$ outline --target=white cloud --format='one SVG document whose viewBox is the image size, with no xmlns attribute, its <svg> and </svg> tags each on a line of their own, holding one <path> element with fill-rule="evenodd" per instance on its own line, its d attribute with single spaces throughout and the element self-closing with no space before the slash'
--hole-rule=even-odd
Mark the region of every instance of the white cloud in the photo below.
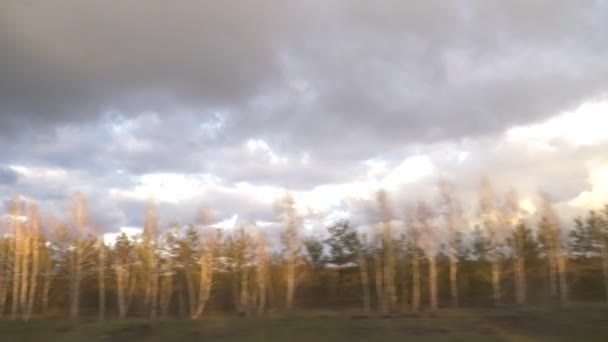
<svg viewBox="0 0 608 342">
<path fill-rule="evenodd" d="M 53 167 L 35 167 L 16 165 L 9 165 L 11 169 L 19 174 L 21 179 L 25 179 L 27 181 L 59 182 L 63 182 L 68 180 L 68 172 L 64 169 Z"/>
<path fill-rule="evenodd" d="M 569 202 L 570 205 L 583 208 L 596 208 L 608 202 L 608 165 L 605 165 L 592 171 L 589 178 L 589 182 L 591 186 L 591 190 L 582 192 L 575 198 Z"/>
<path fill-rule="evenodd" d="M 395 168 L 389 172 L 387 176 L 380 182 L 386 187 L 393 187 L 400 184 L 407 184 L 419 181 L 426 176 L 430 175 L 435 171 L 435 167 L 428 156 L 424 155 L 418 155 L 404 159 L 396 168 Z"/>
<path fill-rule="evenodd" d="M 200 194 L 205 187 L 215 185 L 218 181 L 217 177 L 205 174 L 199 175 L 188 175 L 176 173 L 153 173 L 143 175 L 139 177 L 139 184 L 132 189 L 127 189 L 111 188 L 108 193 L 114 197 L 122 197 L 131 198 L 139 200 L 154 199 L 163 202 L 175 204 L 192 198 Z"/>
<path fill-rule="evenodd" d="M 574 146 L 595 145 L 608 141 L 608 101 L 602 101 L 600 102 L 588 102 L 581 105 L 575 110 L 571 112 L 565 112 L 542 123 L 516 127 L 509 129 L 506 134 L 507 141 L 525 143 L 543 148 L 551 149 L 552 143 L 556 141 L 560 141 Z"/>
<path fill-rule="evenodd" d="M 285 157 L 279 155 L 272 150 L 268 144 L 268 143 L 261 139 L 250 139 L 246 141 L 245 145 L 248 151 L 253 154 L 259 156 L 266 161 L 270 162 L 272 164 L 284 164 L 289 160 Z"/>
</svg>

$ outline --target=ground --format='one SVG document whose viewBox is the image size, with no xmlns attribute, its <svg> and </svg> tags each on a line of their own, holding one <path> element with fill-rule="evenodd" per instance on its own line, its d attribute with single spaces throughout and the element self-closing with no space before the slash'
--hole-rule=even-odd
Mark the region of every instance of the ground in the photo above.
<svg viewBox="0 0 608 342">
<path fill-rule="evenodd" d="M 428 312 L 417 315 L 403 315 L 392 317 L 366 317 L 350 312 L 317 311 L 297 312 L 290 314 L 275 314 L 264 317 L 243 317 L 223 315 L 209 315 L 200 321 L 178 320 L 132 320 L 124 322 L 113 320 L 105 323 L 87 322 L 74 323 L 60 320 L 42 320 L 27 322 L 0 321 L 0 341 L 42 341 L 46 342 L 65 341 L 147 342 L 164 341 L 179 342 L 202 341 L 266 341 L 311 342 L 334 341 L 403 341 L 408 339 L 418 341 L 606 341 L 608 337 L 608 305 L 573 305 L 568 308 L 522 308 L 439 310 L 433 313 Z"/>
</svg>

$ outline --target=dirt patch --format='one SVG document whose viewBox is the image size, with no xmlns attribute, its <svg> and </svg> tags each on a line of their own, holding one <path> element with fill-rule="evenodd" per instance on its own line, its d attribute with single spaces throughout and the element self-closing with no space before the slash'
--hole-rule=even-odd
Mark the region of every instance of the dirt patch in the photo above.
<svg viewBox="0 0 608 342">
<path fill-rule="evenodd" d="M 131 342 L 146 338 L 153 334 L 152 327 L 147 324 L 139 324 L 135 325 L 124 327 L 104 336 L 104 340 L 114 342 Z"/>
<path fill-rule="evenodd" d="M 449 334 L 450 330 L 443 328 L 439 327 L 419 326 L 412 326 L 408 327 L 401 327 L 398 331 L 405 334 L 418 335 L 416 336 L 425 335 L 438 335 Z"/>
</svg>

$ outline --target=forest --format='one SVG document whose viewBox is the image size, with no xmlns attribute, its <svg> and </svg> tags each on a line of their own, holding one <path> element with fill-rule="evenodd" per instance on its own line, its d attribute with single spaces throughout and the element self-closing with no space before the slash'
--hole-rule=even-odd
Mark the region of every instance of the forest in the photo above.
<svg viewBox="0 0 608 342">
<path fill-rule="evenodd" d="M 538 218 L 527 217 L 520 208 L 517 193 L 513 190 L 503 196 L 496 194 L 491 183 L 486 178 L 479 183 L 477 218 L 466 217 L 453 187 L 448 181 L 439 181 L 434 203 L 419 202 L 402 215 L 386 191 L 378 191 L 375 203 L 380 219 L 360 230 L 345 219 L 330 225 L 322 236 L 305 234 L 293 197 L 288 194 L 277 201 L 276 218 L 280 224 L 280 238 L 273 240 L 268 231 L 250 222 L 230 230 L 213 228 L 211 212 L 205 207 L 191 224 L 160 226 L 155 204 L 146 206 L 144 227 L 141 234 L 129 236 L 122 232 L 111 244 L 103 241 L 104 230 L 90 221 L 85 196 L 79 193 L 71 197 L 70 214 L 60 219 L 41 214 L 34 203 L 17 196 L 8 203 L 0 243 L 0 313 L 3 319 L 22 320 L 57 318 L 108 320 L 173 318 L 203 321 L 210 312 L 232 313 L 244 317 L 262 316 L 274 312 L 288 312 L 292 310 L 349 309 L 363 317 L 372 316 L 386 317 L 415 312 L 432 312 L 441 308 L 520 307 L 531 305 L 567 307 L 572 302 L 608 302 L 608 205 L 576 218 L 569 224 L 563 224 L 548 195 L 539 196 Z"/>
</svg>

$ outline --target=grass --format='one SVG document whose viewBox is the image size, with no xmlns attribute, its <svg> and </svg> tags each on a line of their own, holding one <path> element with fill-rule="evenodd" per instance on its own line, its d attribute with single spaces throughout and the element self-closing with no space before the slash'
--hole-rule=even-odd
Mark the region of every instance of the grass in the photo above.
<svg viewBox="0 0 608 342">
<path fill-rule="evenodd" d="M 608 308 L 604 305 L 585 306 L 575 305 L 566 309 L 526 308 L 440 310 L 434 313 L 387 318 L 355 316 L 345 312 L 318 311 L 296 312 L 289 315 L 273 315 L 247 318 L 227 315 L 210 315 L 200 321 L 178 320 L 144 320 L 110 321 L 102 324 L 91 322 L 74 323 L 62 320 L 43 320 L 27 322 L 0 321 L 0 341 L 42 341 L 47 342 L 64 341 L 149 342 L 162 341 L 179 342 L 202 341 L 270 341 L 305 342 L 340 341 L 402 341 L 408 339 L 418 341 L 605 341 L 608 334 Z"/>
</svg>

